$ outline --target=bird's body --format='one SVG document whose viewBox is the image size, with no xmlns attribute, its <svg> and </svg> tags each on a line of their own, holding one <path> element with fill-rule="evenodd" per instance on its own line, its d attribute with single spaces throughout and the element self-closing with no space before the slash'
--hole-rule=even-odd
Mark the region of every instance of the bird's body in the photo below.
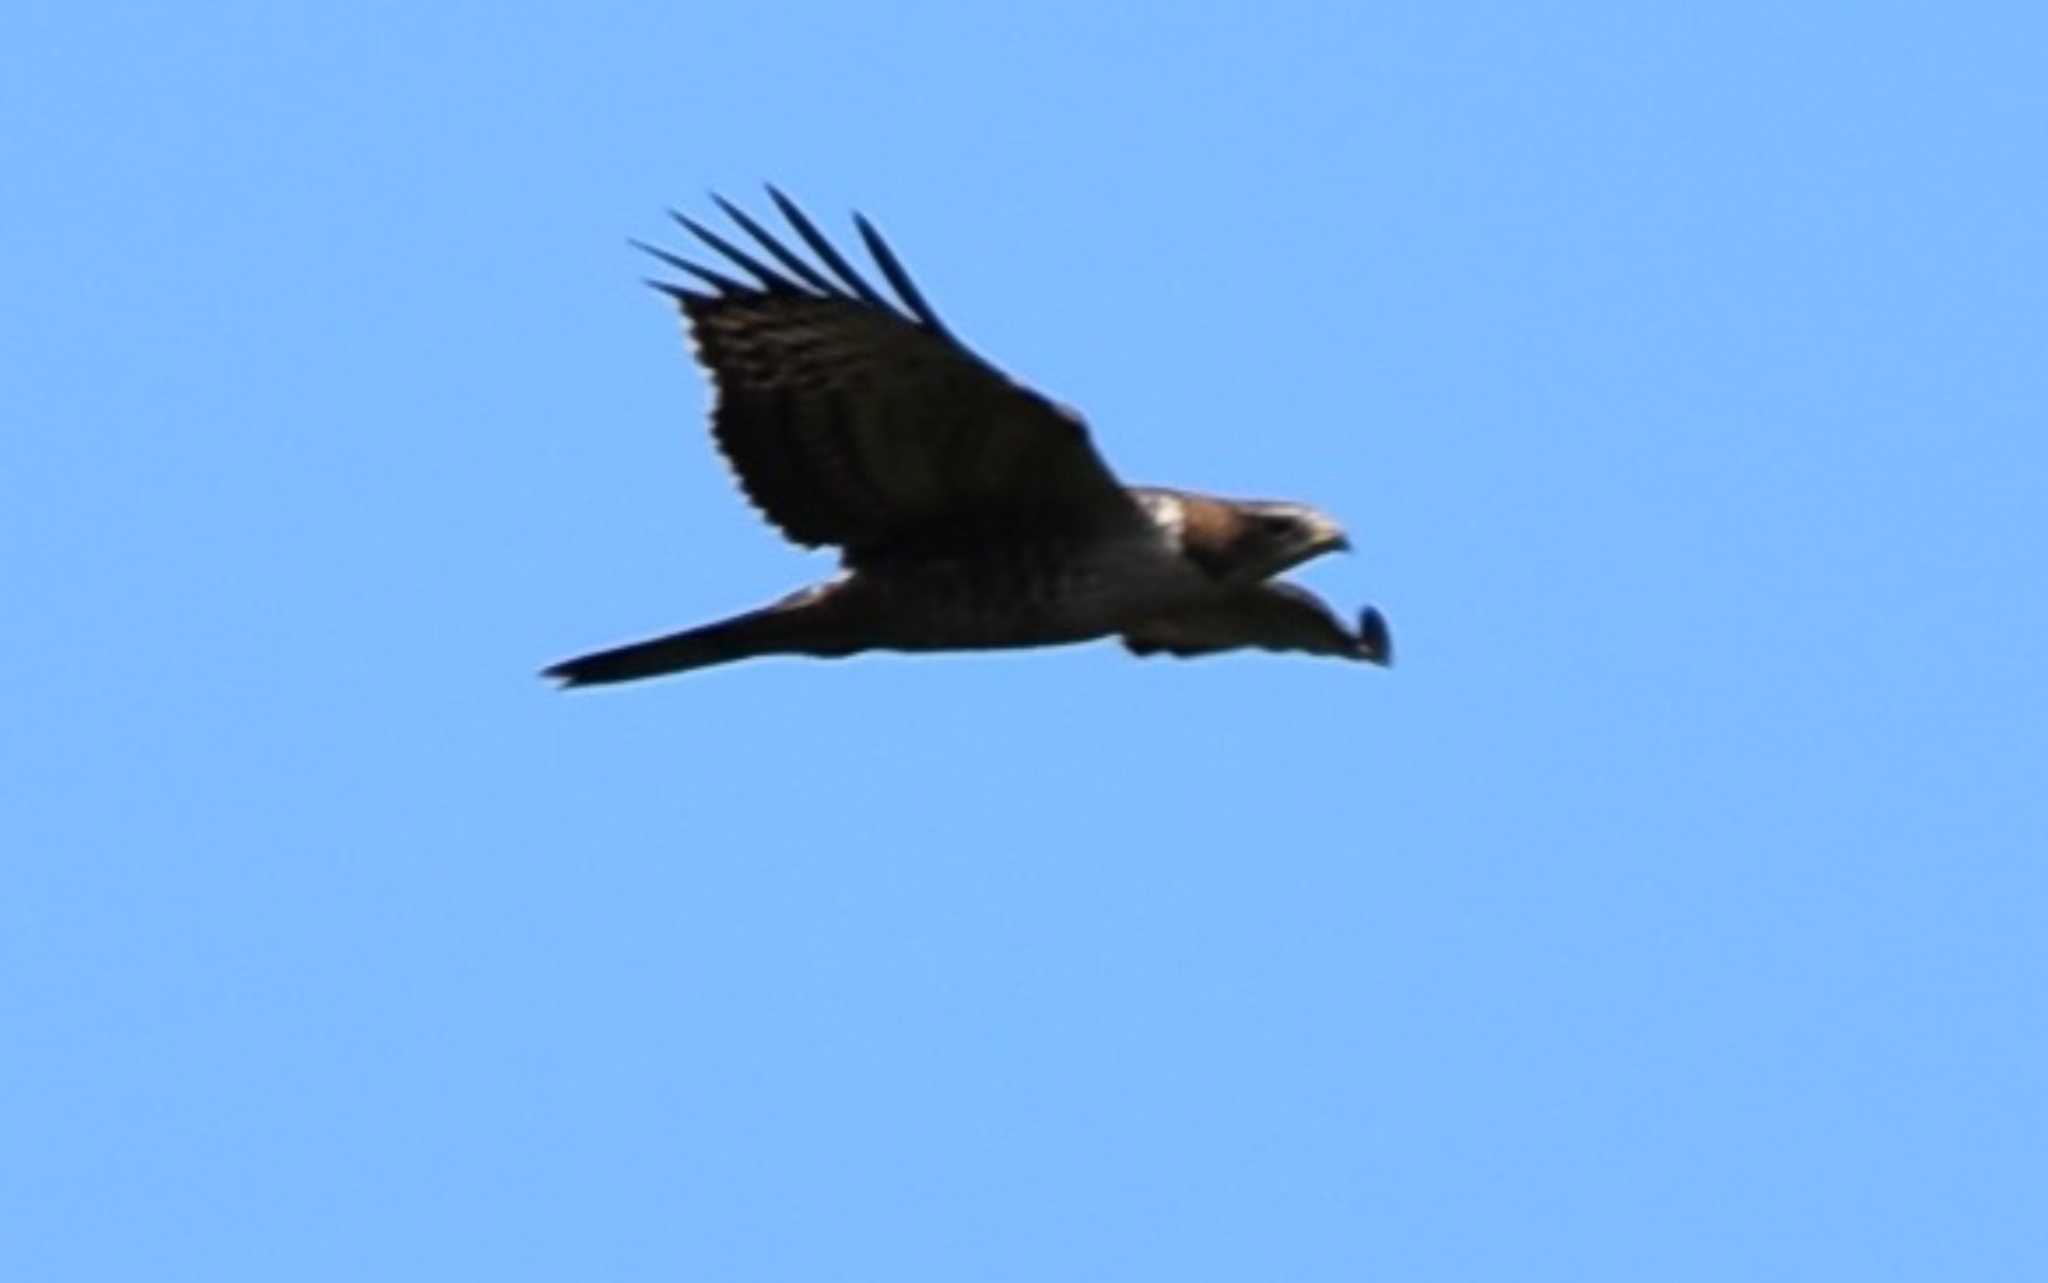
<svg viewBox="0 0 2048 1283">
<path fill-rule="evenodd" d="M 1078 642 L 1109 636 L 1150 616 L 1201 598 L 1215 589 L 1215 581 L 1184 556 L 1174 531 L 1150 522 L 1095 537 L 1016 537 L 984 541 L 957 548 L 871 558 L 835 584 L 834 593 L 868 616 L 881 648 L 904 650 L 977 649 Z"/>
<path fill-rule="evenodd" d="M 872 227 L 858 219 L 862 236 L 909 315 L 883 301 L 786 198 L 770 189 L 780 209 L 836 280 L 800 258 L 736 208 L 719 203 L 782 268 L 778 271 L 684 217 L 678 221 L 760 282 L 749 286 L 659 250 L 656 257 L 712 286 L 712 294 L 658 282 L 678 303 L 719 392 L 712 430 L 751 500 L 797 543 L 839 545 L 844 569 L 838 577 L 732 619 L 567 661 L 547 671 L 568 685 L 622 681 L 768 654 L 845 655 L 867 650 L 934 651 L 1045 646 L 1121 635 L 1133 653 L 1204 654 L 1252 645 L 1387 662 L 1385 625 L 1368 609 L 1354 635 L 1312 594 L 1271 577 L 1319 553 L 1348 545 L 1338 525 L 1303 504 L 1235 500 L 1118 483 L 1099 459 L 1078 416 L 1013 383 L 951 338 Z"/>
<path fill-rule="evenodd" d="M 980 649 L 1079 642 L 1106 636 L 1203 590 L 1195 572 L 1151 538 L 1137 536 L 1084 545 L 1055 542 L 1009 544 L 989 554 L 918 559 L 853 573 L 835 584 L 832 591 L 869 622 L 877 648 L 904 650 Z"/>
</svg>

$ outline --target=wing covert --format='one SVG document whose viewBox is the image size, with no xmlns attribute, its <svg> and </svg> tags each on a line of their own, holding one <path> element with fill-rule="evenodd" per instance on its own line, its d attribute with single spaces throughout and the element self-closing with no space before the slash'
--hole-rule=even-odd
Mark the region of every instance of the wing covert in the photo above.
<svg viewBox="0 0 2048 1283">
<path fill-rule="evenodd" d="M 1276 580 L 1245 587 L 1206 603 L 1154 618 L 1123 633 L 1124 646 L 1139 657 L 1160 653 L 1187 658 L 1252 647 L 1273 651 L 1294 651 L 1356 659 L 1384 665 L 1391 663 L 1391 647 L 1383 618 L 1371 607 L 1361 613 L 1359 633 L 1352 633 L 1321 598 L 1295 584 Z"/>
<path fill-rule="evenodd" d="M 715 385 L 712 432 L 750 500 L 796 543 L 845 547 L 849 561 L 919 541 L 1001 537 L 1007 531 L 1095 532 L 1144 519 L 1096 452 L 1080 420 L 1000 372 L 952 338 L 870 222 L 858 218 L 857 229 L 902 305 L 894 304 L 861 277 L 787 198 L 770 187 L 775 203 L 823 267 L 814 266 L 735 206 L 714 198 L 772 264 L 678 213 L 676 221 L 752 280 L 744 282 L 651 246 L 642 248 L 709 288 L 651 282 L 679 303 L 698 356 Z"/>
</svg>

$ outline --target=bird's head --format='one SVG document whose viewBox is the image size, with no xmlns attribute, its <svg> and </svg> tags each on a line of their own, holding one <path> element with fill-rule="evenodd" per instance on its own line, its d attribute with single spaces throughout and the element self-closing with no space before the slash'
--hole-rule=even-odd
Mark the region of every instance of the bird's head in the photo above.
<svg viewBox="0 0 2048 1283">
<path fill-rule="evenodd" d="M 1325 513 L 1302 503 L 1275 501 L 1234 501 L 1231 505 L 1235 521 L 1222 558 L 1232 579 L 1263 580 L 1330 551 L 1349 551 L 1351 544 L 1343 528 Z"/>
</svg>

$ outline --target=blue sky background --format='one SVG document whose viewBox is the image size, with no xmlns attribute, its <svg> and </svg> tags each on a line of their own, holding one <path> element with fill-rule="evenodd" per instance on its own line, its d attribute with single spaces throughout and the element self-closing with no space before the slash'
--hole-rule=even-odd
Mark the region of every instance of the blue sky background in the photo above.
<svg viewBox="0 0 2048 1283">
<path fill-rule="evenodd" d="M 2047 682 L 2048 427 L 2048 22 L 2035 6 L 1480 4 L 1165 6 L 10 5 L 0 23 L 0 163 L 9 177 L 0 310 L 0 666 L 11 678 L 0 734 L 0 1275 L 10 1279 L 1435 1280 L 2048 1278 Z M 1082 408 L 1128 478 L 1313 500 L 1346 518 L 1363 552 L 1303 575 L 1345 609 L 1380 602 L 1401 648 L 1395 671 L 1267 657 L 1143 664 L 1106 645 L 1017 655 L 754 664 L 571 698 L 532 675 L 562 655 L 746 607 L 825 573 L 744 509 L 703 433 L 704 385 L 625 237 L 671 238 L 660 210 L 779 181 L 835 228 L 855 205 L 877 218 L 954 328 L 1013 373 Z"/>
</svg>

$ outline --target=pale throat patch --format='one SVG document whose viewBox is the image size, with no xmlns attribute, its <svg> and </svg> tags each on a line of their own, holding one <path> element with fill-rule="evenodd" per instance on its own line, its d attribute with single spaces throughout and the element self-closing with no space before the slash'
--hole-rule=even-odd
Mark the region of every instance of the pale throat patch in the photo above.
<svg viewBox="0 0 2048 1283">
<path fill-rule="evenodd" d="M 1141 495 L 1140 499 L 1148 516 L 1177 550 L 1182 546 L 1185 523 L 1185 512 L 1183 503 L 1178 497 L 1168 494 L 1151 493 Z"/>
</svg>

